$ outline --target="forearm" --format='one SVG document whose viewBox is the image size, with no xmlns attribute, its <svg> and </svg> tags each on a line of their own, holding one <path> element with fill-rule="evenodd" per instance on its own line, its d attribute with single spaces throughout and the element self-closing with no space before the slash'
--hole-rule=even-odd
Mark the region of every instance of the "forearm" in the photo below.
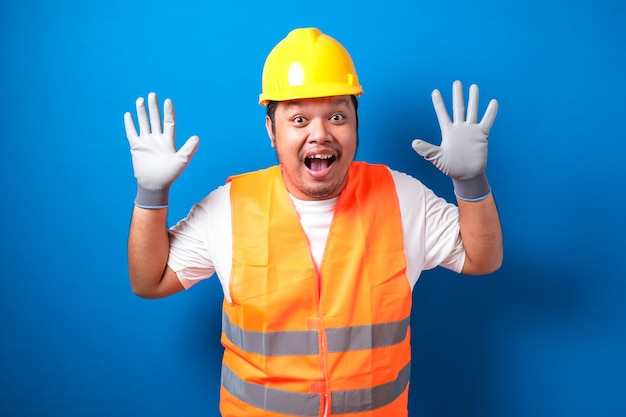
<svg viewBox="0 0 626 417">
<path fill-rule="evenodd" d="M 484 199 L 479 201 L 471 201 L 457 200 L 460 214 L 460 231 L 466 253 L 466 258 L 462 273 L 473 275 L 487 274 L 495 271 L 502 265 L 503 254 L 502 231 L 497 208 L 492 193 Z"/>
<path fill-rule="evenodd" d="M 130 281 L 133 291 L 139 296 L 151 298 L 162 296 L 158 292 L 166 271 L 166 267 L 169 251 L 169 237 L 167 231 L 167 208 L 159 209 L 145 209 L 135 206 L 132 217 L 128 242 L 128 260 Z"/>
</svg>

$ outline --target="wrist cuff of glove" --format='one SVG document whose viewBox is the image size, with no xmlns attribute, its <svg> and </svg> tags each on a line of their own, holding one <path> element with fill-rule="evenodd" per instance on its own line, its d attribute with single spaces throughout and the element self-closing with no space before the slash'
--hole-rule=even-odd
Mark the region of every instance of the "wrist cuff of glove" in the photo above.
<svg viewBox="0 0 626 417">
<path fill-rule="evenodd" d="M 166 208 L 168 205 L 168 200 L 169 188 L 162 190 L 148 190 L 138 186 L 136 197 L 134 203 L 137 207 L 148 209 L 155 209 Z"/>
<path fill-rule="evenodd" d="M 480 201 L 488 197 L 491 191 L 485 172 L 479 175 L 479 176 L 464 180 L 452 179 L 454 187 L 454 191 L 457 198 L 466 201 Z"/>
</svg>

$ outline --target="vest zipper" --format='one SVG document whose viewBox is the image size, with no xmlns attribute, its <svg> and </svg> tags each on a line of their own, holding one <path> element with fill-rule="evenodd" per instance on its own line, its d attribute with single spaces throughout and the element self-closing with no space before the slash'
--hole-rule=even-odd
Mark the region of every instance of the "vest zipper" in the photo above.
<svg viewBox="0 0 626 417">
<path fill-rule="evenodd" d="M 329 398 L 330 392 L 329 388 L 328 373 L 327 335 L 326 334 L 322 311 L 321 290 L 321 271 L 316 267 L 317 287 L 317 304 L 319 320 L 320 353 L 320 365 L 323 381 L 324 392 L 320 396 L 322 403 L 322 412 L 321 417 L 329 417 L 330 415 L 329 404 L 330 406 Z"/>
</svg>

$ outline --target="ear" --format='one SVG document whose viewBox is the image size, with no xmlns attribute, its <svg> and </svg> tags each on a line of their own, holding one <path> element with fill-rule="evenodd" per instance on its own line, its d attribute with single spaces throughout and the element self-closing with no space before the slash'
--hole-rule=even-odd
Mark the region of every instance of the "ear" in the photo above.
<svg viewBox="0 0 626 417">
<path fill-rule="evenodd" d="M 275 149 L 275 141 L 273 128 L 272 126 L 272 122 L 269 116 L 266 116 L 266 130 L 268 135 L 270 139 L 271 147 Z"/>
</svg>

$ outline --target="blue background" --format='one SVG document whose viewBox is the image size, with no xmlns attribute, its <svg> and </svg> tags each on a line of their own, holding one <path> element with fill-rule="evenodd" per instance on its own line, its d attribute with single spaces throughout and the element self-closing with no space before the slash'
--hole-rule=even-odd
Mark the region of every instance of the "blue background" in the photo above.
<svg viewBox="0 0 626 417">
<path fill-rule="evenodd" d="M 321 0 L 305 3 L 283 2 L 118 1 L 97 2 L 21 0 L 0 5 L 0 177 L 2 229 L 0 299 L 0 414 L 4 416 L 211 416 L 217 414 L 221 347 L 219 343 L 221 290 L 216 278 L 164 300 L 143 300 L 131 294 L 126 269 L 126 237 L 136 187 L 121 115 L 151 90 L 176 102 L 179 146 L 192 133 L 201 136 L 200 149 L 171 192 L 170 223 L 184 216 L 191 206 L 232 174 L 263 167 L 276 162 L 264 129 L 264 108 L 257 104 L 262 66 L 269 49 L 295 27 L 316 25 L 342 42 L 351 52 L 366 92 L 360 101 L 360 159 L 384 163 L 417 177 L 445 198 L 452 199 L 451 182 L 411 150 L 410 140 L 419 137 L 438 142 L 439 130 L 430 100 L 431 89 L 440 88 L 449 103 L 453 79 L 480 84 L 482 112 L 491 96 L 500 100 L 500 110 L 491 134 L 488 174 L 500 208 L 505 235 L 505 261 L 500 271 L 487 277 L 463 277 L 441 269 L 425 272 L 415 288 L 413 323 L 414 360 L 410 409 L 412 416 L 626 416 L 626 286 L 623 265 L 626 228 L 623 205 L 625 187 L 626 3 L 616 0 L 432 1 L 338 2 Z"/>
</svg>

